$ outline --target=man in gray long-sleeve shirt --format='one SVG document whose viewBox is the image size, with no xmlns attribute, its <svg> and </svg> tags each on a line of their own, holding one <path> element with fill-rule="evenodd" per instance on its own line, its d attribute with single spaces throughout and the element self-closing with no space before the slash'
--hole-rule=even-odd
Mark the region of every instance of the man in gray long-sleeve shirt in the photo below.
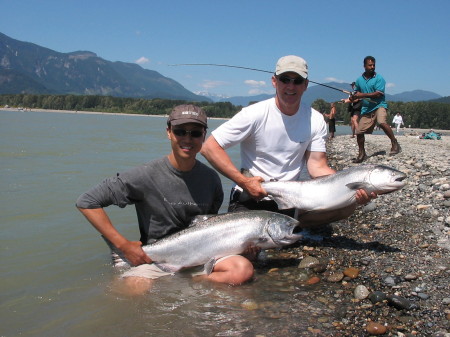
<svg viewBox="0 0 450 337">
<path fill-rule="evenodd" d="M 77 201 L 76 206 L 96 229 L 117 248 L 134 267 L 122 274 L 122 279 L 129 287 L 130 293 L 143 293 L 151 287 L 153 279 L 170 274 L 160 270 L 144 252 L 141 246 L 187 227 L 195 216 L 206 214 L 217 214 L 223 200 L 223 192 L 219 176 L 215 171 L 197 160 L 196 155 L 200 150 L 206 134 L 207 118 L 203 110 L 193 105 L 182 105 L 174 108 L 168 119 L 167 135 L 171 143 L 172 151 L 168 156 L 134 168 L 107 179 L 80 196 Z M 205 277 L 213 281 L 232 284 L 240 284 L 250 279 L 253 275 L 253 264 L 242 256 L 230 256 L 217 262 L 211 274 Z M 112 205 L 123 207 L 135 204 L 140 232 L 140 241 L 128 241 L 113 225 L 103 208 Z"/>
</svg>

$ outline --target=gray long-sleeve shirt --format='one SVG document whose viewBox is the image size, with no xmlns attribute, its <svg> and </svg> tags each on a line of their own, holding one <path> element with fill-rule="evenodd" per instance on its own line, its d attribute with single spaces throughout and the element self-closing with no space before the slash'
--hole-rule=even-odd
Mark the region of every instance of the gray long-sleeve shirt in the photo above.
<svg viewBox="0 0 450 337">
<path fill-rule="evenodd" d="M 221 182 L 217 172 L 198 161 L 192 170 L 188 172 L 179 171 L 172 166 L 166 156 L 126 171 L 106 179 L 101 183 L 84 193 L 77 199 L 76 207 L 89 209 L 102 208 L 112 205 L 116 205 L 122 208 L 128 205 L 134 204 L 136 209 L 141 237 L 140 240 L 145 244 L 151 239 L 158 239 L 187 227 L 195 216 L 205 214 L 216 214 L 223 201 L 223 192 Z"/>
</svg>

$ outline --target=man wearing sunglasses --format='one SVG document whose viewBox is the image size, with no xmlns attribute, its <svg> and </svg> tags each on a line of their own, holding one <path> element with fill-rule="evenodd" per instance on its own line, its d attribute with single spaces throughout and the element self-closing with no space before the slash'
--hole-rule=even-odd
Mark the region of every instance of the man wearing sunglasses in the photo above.
<svg viewBox="0 0 450 337">
<path fill-rule="evenodd" d="M 201 152 L 217 170 L 238 185 L 231 191 L 229 211 L 234 211 L 250 209 L 263 209 L 271 211 L 279 211 L 276 203 L 271 200 L 266 200 L 267 192 L 261 187 L 261 182 L 273 179 L 281 181 L 292 181 L 299 180 L 302 169 L 305 165 L 312 178 L 336 173 L 327 165 L 326 148 L 325 144 L 327 135 L 326 125 L 322 114 L 308 106 L 301 103 L 302 96 L 308 87 L 308 67 L 306 61 L 301 57 L 290 55 L 282 57 L 278 60 L 272 80 L 272 84 L 276 91 L 275 97 L 249 106 L 244 108 L 231 119 L 214 130 L 203 146 Z M 240 143 L 241 161 L 241 170 L 235 167 L 225 150 Z M 370 198 L 365 191 L 359 190 L 356 197 L 360 203 L 368 202 Z M 239 201 L 239 196 L 243 189 L 254 199 L 243 202 Z M 294 217 L 295 210 L 280 211 Z"/>
<path fill-rule="evenodd" d="M 181 105 L 174 108 L 167 120 L 167 136 L 171 144 L 171 151 L 167 156 L 118 174 L 105 180 L 79 197 L 76 204 L 78 208 L 91 224 L 122 253 L 129 262 L 134 266 L 121 275 L 117 285 L 124 292 L 130 294 L 141 294 L 150 288 L 154 279 L 171 274 L 162 270 L 152 263 L 152 257 L 146 255 L 141 246 L 148 244 L 187 227 L 197 215 L 217 214 L 223 200 L 223 190 L 218 173 L 196 159 L 204 141 L 207 128 L 207 116 L 203 110 L 193 105 Z M 240 284 L 250 279 L 253 274 L 253 264 L 242 256 L 230 256 L 217 261 L 211 274 L 201 276 L 216 282 L 234 284 Z M 104 210 L 110 204 L 122 207 L 134 204 L 137 213 L 140 233 L 140 241 L 131 241 L 126 238 L 115 228 Z M 120 262 L 118 255 L 113 253 L 114 262 Z"/>
</svg>

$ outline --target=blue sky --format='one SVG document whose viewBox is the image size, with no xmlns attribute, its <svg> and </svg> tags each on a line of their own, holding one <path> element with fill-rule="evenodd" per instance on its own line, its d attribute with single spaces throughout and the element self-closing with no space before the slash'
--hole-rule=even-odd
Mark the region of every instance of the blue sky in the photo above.
<svg viewBox="0 0 450 337">
<path fill-rule="evenodd" d="M 273 1 L 263 0 L 186 1 L 176 0 L 153 1 L 149 0 L 108 1 L 84 0 L 0 0 L 0 32 L 18 40 L 34 43 L 61 52 L 88 50 L 107 60 L 139 63 L 143 68 L 154 70 L 177 81 L 192 92 L 204 91 L 231 96 L 246 96 L 261 93 L 273 93 L 269 74 L 244 70 L 213 67 L 173 67 L 168 65 L 182 63 L 214 63 L 244 66 L 273 71 L 278 57 L 293 54 L 304 57 L 309 64 L 310 79 L 317 82 L 352 82 L 363 70 L 363 58 L 369 54 L 377 58 L 377 72 L 383 75 L 387 83 L 386 93 L 392 94 L 419 89 L 431 91 L 443 96 L 450 96 L 450 19 L 450 0 L 380 0 L 376 1 L 298 0 Z"/>
</svg>

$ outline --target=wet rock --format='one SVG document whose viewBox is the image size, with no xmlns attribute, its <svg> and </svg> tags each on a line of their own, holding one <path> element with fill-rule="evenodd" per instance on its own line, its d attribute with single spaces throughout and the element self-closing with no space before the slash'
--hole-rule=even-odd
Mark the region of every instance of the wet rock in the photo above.
<svg viewBox="0 0 450 337">
<path fill-rule="evenodd" d="M 308 256 L 303 259 L 302 260 L 299 265 L 298 268 L 309 268 L 315 265 L 318 265 L 320 262 L 317 258 L 309 256 Z"/>
<path fill-rule="evenodd" d="M 387 298 L 388 304 L 400 310 L 404 309 L 409 310 L 416 308 L 417 306 L 405 298 L 395 295 L 388 295 Z"/>
<path fill-rule="evenodd" d="M 368 295 L 369 300 L 374 304 L 382 302 L 387 298 L 386 294 L 380 291 L 374 291 Z"/>
<path fill-rule="evenodd" d="M 245 300 L 241 305 L 242 308 L 246 310 L 254 310 L 258 309 L 259 306 L 258 305 L 255 301 L 251 300 Z"/>
</svg>

